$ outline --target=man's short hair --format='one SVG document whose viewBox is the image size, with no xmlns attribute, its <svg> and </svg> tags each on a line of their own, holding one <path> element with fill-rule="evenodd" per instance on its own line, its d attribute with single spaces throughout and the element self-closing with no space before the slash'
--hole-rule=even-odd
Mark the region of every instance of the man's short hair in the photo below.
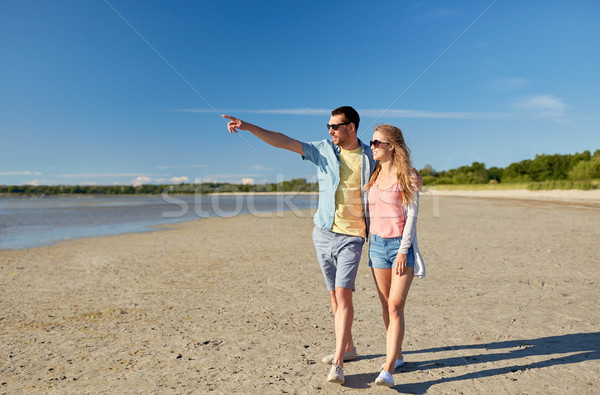
<svg viewBox="0 0 600 395">
<path fill-rule="evenodd" d="M 360 124 L 360 118 L 358 113 L 353 107 L 349 106 L 343 106 L 338 108 L 337 108 L 332 111 L 332 116 L 340 115 L 344 115 L 347 121 L 355 124 L 355 127 L 358 132 L 359 122 Z"/>
</svg>

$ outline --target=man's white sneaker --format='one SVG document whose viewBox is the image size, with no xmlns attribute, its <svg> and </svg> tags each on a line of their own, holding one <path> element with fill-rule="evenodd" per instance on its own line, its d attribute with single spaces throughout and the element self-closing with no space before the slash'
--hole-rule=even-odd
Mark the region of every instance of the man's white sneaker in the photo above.
<svg viewBox="0 0 600 395">
<path fill-rule="evenodd" d="M 387 371 L 382 369 L 378 377 L 376 378 L 375 383 L 376 385 L 383 386 L 391 387 L 394 386 L 394 380 L 392 375 Z"/>
<path fill-rule="evenodd" d="M 332 365 L 329 375 L 328 373 L 327 381 L 330 382 L 335 383 L 344 384 L 345 380 L 343 369 L 340 365 L 332 364 Z"/>
<path fill-rule="evenodd" d="M 356 346 L 353 350 L 344 352 L 344 361 L 349 361 L 353 360 L 357 358 L 357 355 Z M 332 364 L 335 356 L 334 354 L 332 354 L 325 356 L 321 361 L 325 364 Z"/>
</svg>

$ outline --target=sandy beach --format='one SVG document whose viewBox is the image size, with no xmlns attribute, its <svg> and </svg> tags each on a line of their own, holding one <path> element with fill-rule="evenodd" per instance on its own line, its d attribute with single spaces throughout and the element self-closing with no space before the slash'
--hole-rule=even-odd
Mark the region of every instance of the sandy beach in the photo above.
<svg viewBox="0 0 600 395">
<path fill-rule="evenodd" d="M 311 241 L 312 211 L 202 219 L 168 226 L 168 231 L 79 239 L 37 249 L 0 251 L 0 393 L 248 393 L 376 393 L 385 392 L 445 394 L 450 393 L 597 393 L 600 382 L 600 312 L 598 308 L 600 276 L 600 196 L 584 192 L 561 198 L 541 193 L 539 197 L 501 191 L 503 196 L 448 191 L 422 194 L 418 230 L 420 248 L 427 265 L 427 278 L 414 280 L 406 308 L 405 365 L 395 372 L 393 389 L 375 387 L 374 381 L 384 360 L 385 336 L 379 302 L 368 264 L 366 243 L 357 279 L 353 333 L 360 358 L 345 364 L 346 385 L 327 384 L 328 367 L 319 361 L 334 350 L 334 336 L 328 296 Z"/>
<path fill-rule="evenodd" d="M 549 190 L 531 191 L 526 189 L 516 190 L 481 190 L 477 191 L 455 190 L 444 190 L 433 187 L 428 189 L 427 193 L 436 196 L 472 197 L 500 199 L 523 200 L 550 201 L 568 203 L 591 204 L 600 204 L 600 190 Z"/>
</svg>

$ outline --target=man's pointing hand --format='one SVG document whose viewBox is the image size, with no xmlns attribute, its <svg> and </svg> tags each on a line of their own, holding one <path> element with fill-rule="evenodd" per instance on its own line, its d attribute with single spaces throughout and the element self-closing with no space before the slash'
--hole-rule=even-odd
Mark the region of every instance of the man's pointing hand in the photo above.
<svg viewBox="0 0 600 395">
<path fill-rule="evenodd" d="M 228 122 L 227 127 L 230 133 L 238 133 L 237 129 L 244 130 L 248 130 L 248 124 L 245 122 L 235 117 L 223 114 L 222 117 L 230 120 L 230 122 Z"/>
</svg>

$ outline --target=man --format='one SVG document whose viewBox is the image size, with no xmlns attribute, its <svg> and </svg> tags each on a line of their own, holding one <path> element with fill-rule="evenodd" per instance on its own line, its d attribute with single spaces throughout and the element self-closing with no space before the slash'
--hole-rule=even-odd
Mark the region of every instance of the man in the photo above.
<svg viewBox="0 0 600 395">
<path fill-rule="evenodd" d="M 270 131 L 228 115 L 222 116 L 230 120 L 227 126 L 229 131 L 247 130 L 268 144 L 295 152 L 316 165 L 319 183 L 319 193 L 318 208 L 314 218 L 313 240 L 318 259 L 329 291 L 332 310 L 334 314 L 336 345 L 335 354 L 324 357 L 322 362 L 332 364 L 331 370 L 327 378 L 329 382 L 344 383 L 343 364 L 344 360 L 356 359 L 356 352 L 351 333 L 351 328 L 354 314 L 352 296 L 355 286 L 355 281 L 363 245 L 368 232 L 366 194 L 362 189 L 368 182 L 375 165 L 371 149 L 356 137 L 360 119 L 358 114 L 354 108 L 347 106 L 333 110 L 327 127 L 331 138 L 309 143 L 299 141 L 277 132 Z"/>
</svg>

